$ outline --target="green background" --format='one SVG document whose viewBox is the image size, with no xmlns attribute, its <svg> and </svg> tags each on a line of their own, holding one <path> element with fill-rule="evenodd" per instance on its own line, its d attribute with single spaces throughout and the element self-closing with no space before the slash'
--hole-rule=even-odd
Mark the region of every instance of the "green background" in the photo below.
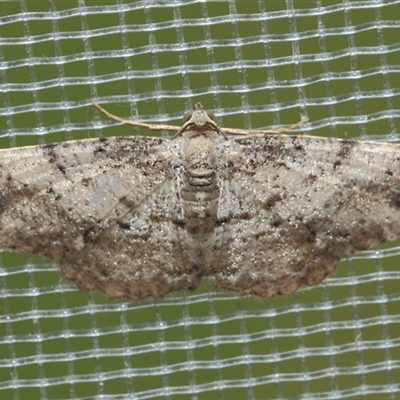
<svg viewBox="0 0 400 400">
<path fill-rule="evenodd" d="M 14 1 L 0 4 L 0 64 L 1 68 L 0 147 L 5 148 L 84 138 L 138 134 L 147 135 L 146 131 L 113 123 L 94 111 L 89 101 L 96 100 L 115 114 L 129 118 L 179 125 L 183 115 L 197 101 L 215 112 L 222 126 L 240 128 L 279 126 L 293 123 L 306 116 L 311 119 L 303 131 L 309 135 L 396 140 L 399 131 L 400 79 L 398 66 L 400 57 L 399 1 L 381 3 L 341 1 L 187 1 L 183 2 L 63 1 Z M 0 398 L 85 398 L 103 395 L 139 398 L 207 399 L 258 398 L 312 398 L 317 395 L 353 399 L 398 398 L 400 381 L 400 294 L 399 241 L 365 257 L 342 261 L 336 274 L 320 287 L 267 301 L 214 293 L 205 281 L 194 293 L 179 293 L 164 300 L 136 303 L 110 302 L 99 295 L 77 292 L 74 287 L 61 281 L 56 266 L 42 259 L 5 251 L 1 252 Z"/>
</svg>

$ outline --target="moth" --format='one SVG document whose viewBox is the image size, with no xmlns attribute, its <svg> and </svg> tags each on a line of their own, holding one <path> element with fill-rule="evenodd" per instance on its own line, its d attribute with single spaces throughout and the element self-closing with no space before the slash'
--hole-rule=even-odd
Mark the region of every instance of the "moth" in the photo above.
<svg viewBox="0 0 400 400">
<path fill-rule="evenodd" d="M 97 291 L 112 299 L 140 300 L 150 297 L 159 298 L 178 290 L 196 288 L 203 277 L 207 277 L 215 289 L 263 298 L 294 293 L 300 286 L 317 285 L 335 269 L 340 259 L 400 237 L 400 147 L 396 145 L 278 134 L 255 134 L 228 139 L 226 134 L 236 132 L 220 128 L 199 102 L 180 128 L 166 127 L 178 131 L 173 139 L 134 136 L 83 140 L 31 147 L 0 150 L 0 247 L 44 256 L 59 264 L 62 276 L 82 290 Z M 131 122 L 136 126 L 155 127 L 141 122 Z"/>
</svg>

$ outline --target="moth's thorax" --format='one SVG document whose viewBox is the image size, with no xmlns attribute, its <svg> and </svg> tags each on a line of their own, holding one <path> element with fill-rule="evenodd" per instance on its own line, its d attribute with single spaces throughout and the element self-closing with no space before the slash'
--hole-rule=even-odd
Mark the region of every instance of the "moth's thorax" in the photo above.
<svg viewBox="0 0 400 400">
<path fill-rule="evenodd" d="M 182 167 L 180 190 L 186 229 L 190 234 L 205 234 L 213 232 L 217 216 L 219 192 L 217 173 L 217 160 L 215 140 L 218 134 L 210 130 L 208 133 L 196 136 L 190 135 L 190 131 L 187 131 L 184 140 L 182 151 Z"/>
</svg>

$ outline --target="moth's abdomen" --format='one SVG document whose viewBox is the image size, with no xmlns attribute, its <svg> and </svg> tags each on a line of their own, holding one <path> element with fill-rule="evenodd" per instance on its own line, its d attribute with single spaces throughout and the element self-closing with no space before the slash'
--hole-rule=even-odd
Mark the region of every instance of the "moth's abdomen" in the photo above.
<svg viewBox="0 0 400 400">
<path fill-rule="evenodd" d="M 206 239 L 204 235 L 208 236 L 213 234 L 217 218 L 219 194 L 219 189 L 217 171 L 217 159 L 215 141 L 215 132 L 211 131 L 200 132 L 187 130 L 183 135 L 184 139 L 182 151 L 182 166 L 180 178 L 180 196 L 182 205 L 186 231 L 191 235 L 196 236 L 196 240 L 201 239 Z"/>
<path fill-rule="evenodd" d="M 184 216 L 186 229 L 189 234 L 208 234 L 214 231 L 217 216 L 219 193 L 217 177 L 215 170 L 207 169 L 193 169 L 185 170 L 182 175 L 180 195 L 182 202 Z"/>
</svg>

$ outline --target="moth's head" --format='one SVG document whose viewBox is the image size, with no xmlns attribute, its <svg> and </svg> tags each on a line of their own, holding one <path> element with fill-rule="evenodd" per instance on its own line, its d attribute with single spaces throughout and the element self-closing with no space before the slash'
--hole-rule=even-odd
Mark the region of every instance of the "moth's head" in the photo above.
<svg viewBox="0 0 400 400">
<path fill-rule="evenodd" d="M 220 129 L 219 129 L 214 116 L 212 113 L 207 113 L 203 108 L 202 104 L 197 102 L 192 113 L 186 114 L 183 120 L 183 125 L 181 129 L 176 133 L 175 137 L 181 135 L 186 132 L 188 133 L 190 137 L 195 137 L 199 135 L 209 135 L 214 132 L 220 133 Z"/>
<path fill-rule="evenodd" d="M 213 122 L 215 125 L 217 121 L 214 114 L 205 110 L 200 102 L 199 102 L 195 104 L 193 111 L 186 114 L 183 118 L 183 124 L 187 123 L 189 120 L 194 124 L 198 126 L 201 126 L 205 124 L 210 124 L 208 123 Z"/>
</svg>

